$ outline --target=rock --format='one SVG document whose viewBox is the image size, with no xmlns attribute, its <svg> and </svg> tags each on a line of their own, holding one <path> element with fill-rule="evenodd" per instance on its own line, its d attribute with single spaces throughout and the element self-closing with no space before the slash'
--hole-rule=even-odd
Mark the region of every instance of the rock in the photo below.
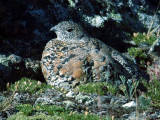
<svg viewBox="0 0 160 120">
<path fill-rule="evenodd" d="M 94 103 L 94 99 L 89 97 L 90 96 L 84 95 L 83 96 L 80 92 L 76 97 L 75 100 L 77 100 L 79 104 L 90 105 Z"/>
<path fill-rule="evenodd" d="M 123 105 L 121 106 L 125 108 L 136 107 L 137 106 L 136 102 L 132 101 L 130 101 L 130 102 Z"/>
<path fill-rule="evenodd" d="M 14 93 L 16 94 L 12 97 L 14 98 L 16 102 L 21 103 L 26 103 L 35 101 L 36 98 L 32 97 L 30 97 L 32 96 L 27 93 Z"/>
<path fill-rule="evenodd" d="M 153 54 L 153 52 L 156 56 L 160 57 L 160 38 L 158 38 L 153 44 L 150 48 L 148 52 L 148 54 Z"/>
<path fill-rule="evenodd" d="M 70 101 L 63 101 L 63 103 L 66 109 L 71 109 L 76 107 L 76 104 L 74 102 Z"/>
<path fill-rule="evenodd" d="M 97 15 L 93 17 L 83 15 L 85 16 L 83 16 L 85 21 L 85 22 L 90 24 L 92 26 L 99 28 L 99 27 L 103 27 L 104 26 L 104 22 L 107 20 L 107 17 L 102 17 Z"/>
<path fill-rule="evenodd" d="M 9 82 L 9 79 L 11 76 L 10 77 L 11 73 L 11 67 L 10 69 L 9 64 L 8 57 L 6 55 L 2 55 L 1 53 L 0 58 L 0 84 L 1 82 L 0 88 L 2 88 L 0 89 L 5 88 L 6 83 Z"/>
<path fill-rule="evenodd" d="M 51 11 L 53 12 L 54 16 L 57 16 L 55 18 L 57 21 L 67 19 L 71 18 L 70 17 L 70 16 L 69 12 L 67 8 L 63 7 L 63 5 L 56 0 L 51 0 L 49 1 L 53 4 L 50 6 Z"/>
<path fill-rule="evenodd" d="M 159 5 L 159 0 L 147 0 L 157 7 L 158 3 Z"/>
<path fill-rule="evenodd" d="M 160 111 L 156 111 L 150 115 L 150 119 L 160 119 Z"/>
<path fill-rule="evenodd" d="M 74 98 L 75 93 L 71 90 L 66 94 L 66 97 L 73 98 Z"/>
<path fill-rule="evenodd" d="M 40 61 L 36 61 L 28 58 L 23 58 L 17 55 L 13 54 L 9 55 L 5 55 L 4 53 L 4 55 L 0 54 L 0 78 L 1 78 L 0 82 L 3 83 L 0 85 L 3 85 L 2 88 L 5 88 L 6 84 L 6 83 L 10 82 L 10 83 L 20 79 L 21 77 L 28 76 L 32 78 L 41 80 L 43 79 L 40 79 L 42 74 L 40 68 Z"/>
<path fill-rule="evenodd" d="M 45 17 L 45 13 L 43 9 L 36 9 L 38 10 L 33 10 L 28 12 L 38 20 L 42 22 L 42 19 L 43 21 Z"/>
<path fill-rule="evenodd" d="M 154 21 L 152 27 L 155 28 L 158 26 L 159 26 L 159 20 L 158 16 L 154 17 L 154 15 L 150 15 L 140 11 L 138 11 L 138 14 L 139 20 L 145 27 L 149 29 L 150 28 L 150 24 L 154 18 Z"/>
<path fill-rule="evenodd" d="M 144 50 L 147 50 L 148 51 L 151 46 L 152 45 L 148 45 L 150 44 L 144 42 L 140 42 L 138 45 L 138 47 Z"/>
<path fill-rule="evenodd" d="M 19 56 L 12 54 L 8 56 L 8 59 L 11 64 L 20 64 L 22 62 L 22 58 Z"/>
</svg>

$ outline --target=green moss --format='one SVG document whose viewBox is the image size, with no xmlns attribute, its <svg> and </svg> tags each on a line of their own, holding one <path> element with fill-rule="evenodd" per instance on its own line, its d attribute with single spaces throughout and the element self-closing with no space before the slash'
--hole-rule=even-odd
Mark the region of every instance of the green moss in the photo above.
<svg viewBox="0 0 160 120">
<path fill-rule="evenodd" d="M 97 93 L 98 94 L 103 95 L 107 92 L 109 92 L 113 94 L 116 94 L 118 90 L 116 86 L 109 83 L 90 83 L 83 85 L 79 85 L 79 90 L 80 92 L 91 93 Z"/>
<path fill-rule="evenodd" d="M 64 113 L 69 114 L 67 110 L 66 111 L 63 107 L 52 105 L 46 105 L 38 104 L 34 106 L 34 109 L 37 111 L 45 111 L 50 115 L 61 115 L 59 114 Z"/>
<path fill-rule="evenodd" d="M 17 114 L 13 115 L 6 120 L 101 120 L 99 119 L 104 120 L 111 120 L 111 118 L 109 117 L 103 118 L 105 117 L 100 118 L 99 116 L 95 115 L 90 115 L 92 114 L 87 115 L 81 114 L 68 114 L 64 113 L 59 116 L 55 115 L 54 116 L 43 114 L 45 113 L 36 113 L 36 114 L 32 116 L 28 116 L 22 113 L 23 112 L 18 112 Z"/>
<path fill-rule="evenodd" d="M 109 117 L 105 117 L 107 118 L 102 117 L 100 118 L 99 116 L 95 115 L 87 114 L 89 115 L 79 114 L 62 114 L 63 118 L 66 120 L 111 120 L 111 118 Z"/>
<path fill-rule="evenodd" d="M 122 82 L 122 83 L 119 87 L 120 91 L 121 89 L 122 91 L 127 98 L 132 99 L 136 92 L 136 90 L 139 84 L 139 81 L 134 81 L 134 79 L 131 79 L 133 80 L 129 82 L 129 80 L 127 83 L 127 79 L 123 76 L 121 74 L 120 78 Z"/>
<path fill-rule="evenodd" d="M 17 105 L 16 108 L 18 110 L 22 112 L 26 115 L 31 115 L 32 111 L 33 113 L 33 109 L 32 105 L 28 104 L 19 104 L 21 105 Z"/>
<path fill-rule="evenodd" d="M 63 120 L 62 117 L 58 116 L 53 116 L 47 115 L 43 113 L 36 113 L 36 114 L 32 116 L 28 116 L 26 115 L 22 112 L 18 112 L 17 114 L 13 115 L 6 120 Z"/>
<path fill-rule="evenodd" d="M 61 107 L 53 105 L 46 105 L 38 104 L 34 106 L 33 106 L 29 104 L 20 104 L 19 106 L 18 104 L 16 108 L 21 112 L 16 113 L 18 114 L 13 115 L 9 118 L 6 120 L 41 120 L 39 119 L 44 120 L 65 120 L 63 119 L 68 120 L 99 120 L 100 118 L 99 116 L 90 114 L 85 115 L 83 114 L 72 114 L 68 113 L 71 112 L 66 110 L 62 107 Z M 102 116 L 102 120 L 108 120 L 111 118 L 109 117 L 105 118 L 103 117 Z M 47 112 L 47 114 L 43 114 L 45 113 Z M 30 116 L 31 115 L 33 116 Z"/>
<path fill-rule="evenodd" d="M 158 108 L 160 108 L 160 86 L 159 88 L 160 84 L 160 80 L 156 79 L 152 80 L 152 81 L 148 83 L 144 80 L 143 83 L 147 89 L 148 91 L 144 94 L 152 100 L 152 106 Z"/>
<path fill-rule="evenodd" d="M 138 60 L 140 61 L 137 61 L 141 64 L 144 64 L 145 62 L 148 58 L 147 54 L 146 53 L 146 52 L 139 48 L 131 47 L 132 48 L 128 48 L 128 51 L 129 55 L 130 55 L 137 59 Z"/>
<path fill-rule="evenodd" d="M 62 113 L 68 113 L 68 111 L 67 111 L 62 107 L 57 106 L 53 105 L 46 105 L 38 104 L 34 106 L 33 106 L 30 104 L 20 104 L 16 106 L 16 109 L 20 111 L 21 112 L 22 112 L 26 115 L 31 115 L 33 111 L 40 112 L 40 111 L 44 111 L 48 113 L 50 115 L 60 115 Z"/>
<path fill-rule="evenodd" d="M 40 93 L 45 91 L 46 89 L 51 88 L 53 88 L 49 85 L 48 85 L 45 83 L 38 82 L 38 81 L 27 78 L 22 78 L 18 81 L 17 81 L 8 88 L 9 91 L 16 91 L 21 92 L 36 93 Z"/>
<path fill-rule="evenodd" d="M 128 48 L 128 51 L 129 55 L 134 56 L 132 57 L 136 58 L 137 62 L 138 63 L 142 65 L 145 65 L 146 63 L 146 61 L 150 61 L 150 57 L 149 57 L 147 52 L 145 49 L 134 47 L 130 47 L 132 48 Z M 139 45 L 139 43 L 146 43 L 150 45 L 151 45 L 155 42 L 153 41 L 156 41 L 157 37 L 153 34 L 149 36 L 144 33 L 145 34 L 139 33 L 135 33 L 135 34 L 132 38 L 136 45 Z"/>
<path fill-rule="evenodd" d="M 128 49 L 129 55 L 136 57 L 139 57 L 144 59 L 148 57 L 147 56 L 143 51 L 142 49 L 134 48 L 136 47 L 132 47 Z"/>
<path fill-rule="evenodd" d="M 142 94 L 138 99 L 139 104 L 138 109 L 142 111 L 146 110 L 150 107 L 151 101 L 151 100 L 148 96 L 148 98 L 143 96 Z"/>
<path fill-rule="evenodd" d="M 138 33 L 138 35 L 132 37 L 132 38 L 136 44 L 137 45 L 141 42 L 147 43 L 151 45 L 152 45 L 157 38 L 155 35 L 147 36 L 146 34 Z"/>
</svg>

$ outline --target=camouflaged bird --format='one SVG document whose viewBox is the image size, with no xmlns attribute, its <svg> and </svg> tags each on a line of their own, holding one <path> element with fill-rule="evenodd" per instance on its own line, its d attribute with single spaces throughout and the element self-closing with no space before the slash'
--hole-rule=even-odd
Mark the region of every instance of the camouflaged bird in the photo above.
<svg viewBox="0 0 160 120">
<path fill-rule="evenodd" d="M 99 40 L 91 37 L 85 33 L 81 26 L 71 21 L 64 21 L 51 28 L 51 32 L 52 31 L 56 32 L 57 38 L 51 40 L 47 43 L 43 52 L 41 62 L 42 70 L 45 80 L 50 84 L 54 86 L 58 86 L 63 87 L 69 89 L 67 88 L 75 87 L 77 84 L 82 83 L 104 81 L 114 80 L 118 80 L 120 75 L 124 75 L 125 77 L 130 78 L 134 77 L 137 78 L 138 76 L 138 70 L 136 65 L 132 62 L 127 59 L 127 58 L 117 51 Z"/>
</svg>

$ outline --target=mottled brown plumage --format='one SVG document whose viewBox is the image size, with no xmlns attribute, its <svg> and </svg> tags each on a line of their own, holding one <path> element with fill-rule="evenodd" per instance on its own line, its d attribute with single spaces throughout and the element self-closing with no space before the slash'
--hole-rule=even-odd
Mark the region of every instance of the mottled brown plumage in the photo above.
<svg viewBox="0 0 160 120">
<path fill-rule="evenodd" d="M 78 84 L 79 83 L 92 82 L 101 81 L 105 81 L 119 79 L 119 75 L 123 75 L 127 77 L 137 77 L 137 73 L 138 69 L 136 68 L 135 64 L 129 61 L 122 55 L 117 51 L 109 46 L 98 40 L 99 39 L 92 38 L 85 33 L 80 25 L 76 24 L 71 21 L 65 21 L 61 22 L 57 25 L 50 29 L 53 30 L 57 34 L 57 38 L 55 39 L 50 40 L 46 45 L 42 55 L 42 71 L 44 76 L 46 80 L 49 84 L 63 87 L 68 88 L 72 87 Z M 109 74 L 109 77 L 107 77 L 107 74 Z"/>
</svg>

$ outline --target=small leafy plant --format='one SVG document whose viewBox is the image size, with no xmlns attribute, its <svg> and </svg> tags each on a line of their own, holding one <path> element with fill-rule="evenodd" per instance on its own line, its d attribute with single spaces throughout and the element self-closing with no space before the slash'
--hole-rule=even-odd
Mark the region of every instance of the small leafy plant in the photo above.
<svg viewBox="0 0 160 120">
<path fill-rule="evenodd" d="M 53 88 L 51 86 L 46 84 L 47 83 L 42 83 L 39 81 L 34 80 L 27 78 L 23 77 L 25 78 L 21 78 L 20 80 L 15 82 L 14 84 L 10 85 L 11 86 L 7 89 L 10 91 L 26 92 L 33 94 L 34 93 L 39 93 L 43 92 L 48 88 Z"/>
<path fill-rule="evenodd" d="M 145 61 L 147 61 L 148 57 L 146 53 L 146 52 L 139 48 L 133 47 L 129 48 L 128 47 L 128 51 L 129 55 L 133 56 L 134 58 L 138 59 L 139 63 L 141 64 L 145 64 Z"/>
<path fill-rule="evenodd" d="M 132 81 L 134 80 L 130 81 L 126 81 L 126 78 L 124 76 L 120 76 L 120 78 L 122 81 L 122 85 L 120 86 L 120 90 L 122 90 L 124 94 L 127 98 L 132 99 L 134 94 L 135 94 L 137 88 L 139 84 L 139 81 Z M 127 88 L 128 86 L 128 90 Z"/>
<path fill-rule="evenodd" d="M 139 104 L 138 109 L 142 111 L 146 110 L 150 107 L 151 101 L 150 97 L 144 97 L 142 94 L 138 99 Z"/>
<path fill-rule="evenodd" d="M 33 113 L 33 108 L 31 104 L 19 104 L 21 105 L 17 105 L 16 108 L 18 110 L 22 112 L 26 115 L 31 115 L 32 111 Z"/>
<path fill-rule="evenodd" d="M 1 93 L 0 96 L 0 111 L 5 111 L 12 107 L 13 107 L 12 103 L 14 99 L 15 98 L 13 98 L 15 94 L 13 91 L 12 96 L 11 94 L 8 98 L 6 97 Z"/>
<path fill-rule="evenodd" d="M 159 60 L 154 59 L 153 63 L 150 67 L 149 65 L 147 71 L 150 77 L 150 81 L 148 84 L 144 79 L 143 83 L 146 87 L 148 91 L 147 90 L 146 96 L 151 98 L 152 104 L 152 106 L 160 108 L 160 67 Z"/>
<path fill-rule="evenodd" d="M 66 114 L 69 112 L 62 107 L 53 105 L 46 105 L 38 104 L 34 106 L 34 110 L 39 111 L 45 111 L 50 115 L 60 115 L 62 113 L 66 113 Z"/>
<path fill-rule="evenodd" d="M 134 36 L 132 38 L 136 45 L 137 45 L 142 42 L 147 43 L 151 45 L 152 45 L 157 38 L 154 34 L 153 34 L 149 36 L 147 34 L 143 33 L 144 34 L 140 33 L 134 33 Z"/>
<path fill-rule="evenodd" d="M 90 83 L 83 85 L 79 85 L 78 88 L 79 86 L 79 90 L 80 92 L 91 93 L 96 93 L 100 95 L 104 95 L 107 91 L 108 92 L 112 94 L 116 94 L 118 90 L 116 86 L 109 83 Z"/>
<path fill-rule="evenodd" d="M 148 83 L 144 81 L 143 82 L 143 83 L 147 89 L 148 90 L 145 94 L 146 96 L 150 98 L 152 102 L 151 106 L 158 108 L 160 108 L 160 86 L 159 88 L 160 84 L 160 80 L 155 79 L 153 80 Z"/>
<path fill-rule="evenodd" d="M 128 48 L 128 51 L 129 55 L 134 56 L 132 57 L 136 58 L 138 64 L 139 63 L 141 65 L 146 65 L 146 62 L 150 60 L 150 58 L 148 54 L 148 51 L 144 49 L 136 47 L 130 47 L 132 48 Z M 151 45 L 156 41 L 157 37 L 156 35 L 152 34 L 149 35 L 144 33 L 143 34 L 141 33 L 134 33 L 132 39 L 135 43 L 137 45 L 139 45 L 139 43 L 146 43 L 150 45 Z"/>
</svg>

